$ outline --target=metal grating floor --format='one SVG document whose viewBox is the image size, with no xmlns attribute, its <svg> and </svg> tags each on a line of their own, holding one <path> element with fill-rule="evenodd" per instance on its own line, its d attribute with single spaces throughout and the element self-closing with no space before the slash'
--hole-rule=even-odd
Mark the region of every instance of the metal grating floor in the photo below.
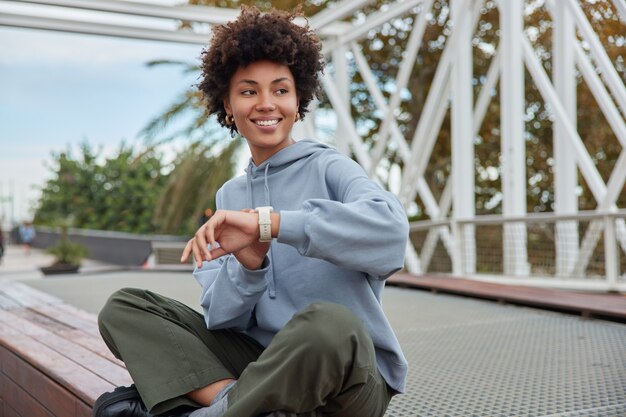
<svg viewBox="0 0 626 417">
<path fill-rule="evenodd" d="M 575 316 L 449 295 L 438 295 L 420 291 L 387 287 L 384 298 L 384 307 L 396 331 L 410 364 L 410 369 L 406 394 L 394 397 L 385 417 L 500 417 L 522 416 L 533 417 L 626 417 L 626 325 L 598 320 L 585 320 Z"/>
</svg>

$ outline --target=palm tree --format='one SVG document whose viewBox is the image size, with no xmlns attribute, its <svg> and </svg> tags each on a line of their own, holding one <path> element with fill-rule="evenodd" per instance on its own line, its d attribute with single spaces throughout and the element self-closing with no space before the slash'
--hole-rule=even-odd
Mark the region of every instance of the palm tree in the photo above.
<svg viewBox="0 0 626 417">
<path fill-rule="evenodd" d="M 184 137 L 188 143 L 183 150 L 179 152 L 173 163 L 174 168 L 168 176 L 168 180 L 155 208 L 154 221 L 158 226 L 161 233 L 188 234 L 193 233 L 197 227 L 197 220 L 206 208 L 215 208 L 215 194 L 222 184 L 233 176 L 236 162 L 234 157 L 242 143 L 241 139 L 233 139 L 227 131 L 218 126 L 214 119 L 210 118 L 206 110 L 201 93 L 196 88 L 189 88 L 177 97 L 171 105 L 161 114 L 152 119 L 140 132 L 146 142 L 148 150 Z M 199 66 L 185 62 L 168 60 L 156 60 L 146 63 L 150 67 L 161 65 L 173 65 L 180 66 L 184 74 L 200 72 Z M 171 133 L 166 133 L 168 128 L 177 120 L 191 114 L 191 122 L 184 124 L 182 128 Z"/>
<path fill-rule="evenodd" d="M 215 208 L 215 194 L 222 184 L 232 177 L 234 173 L 234 157 L 242 142 L 240 139 L 235 139 L 226 144 L 210 144 L 200 141 L 193 142 L 183 151 L 178 155 L 174 164 L 175 168 L 171 173 L 157 204 L 155 212 L 155 220 L 163 233 L 190 234 L 198 228 L 198 219 L 206 208 Z"/>
</svg>

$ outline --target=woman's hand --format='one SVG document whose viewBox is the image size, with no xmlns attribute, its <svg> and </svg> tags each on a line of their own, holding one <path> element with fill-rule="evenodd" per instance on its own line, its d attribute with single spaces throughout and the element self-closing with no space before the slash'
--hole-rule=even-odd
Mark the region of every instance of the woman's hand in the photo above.
<svg viewBox="0 0 626 417">
<path fill-rule="evenodd" d="M 259 242 L 258 214 L 254 210 L 246 209 L 241 211 L 218 210 L 196 233 L 194 237 L 187 243 L 181 258 L 181 262 L 186 262 L 192 253 L 197 266 L 201 268 L 203 260 L 212 260 L 228 254 L 232 253 L 245 268 L 252 269 L 260 268 L 270 246 L 269 242 Z M 208 244 L 212 245 L 210 250 Z"/>
</svg>

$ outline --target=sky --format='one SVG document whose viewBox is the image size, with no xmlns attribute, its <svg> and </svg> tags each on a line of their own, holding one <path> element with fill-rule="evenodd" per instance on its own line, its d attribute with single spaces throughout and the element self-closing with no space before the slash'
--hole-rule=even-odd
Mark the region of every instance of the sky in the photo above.
<svg viewBox="0 0 626 417">
<path fill-rule="evenodd" d="M 39 194 L 39 189 L 51 174 L 46 165 L 52 161 L 51 153 L 73 148 L 86 141 L 95 148 L 102 146 L 103 155 L 112 153 L 124 139 L 132 144 L 139 140 L 138 134 L 149 121 L 168 107 L 180 93 L 197 82 L 196 76 L 185 75 L 176 67 L 146 67 L 145 62 L 163 58 L 197 62 L 202 46 L 150 41 L 130 40 L 90 35 L 71 34 L 49 31 L 0 27 L 0 222 L 6 226 L 12 220 L 18 222 L 32 218 L 32 209 Z M 152 3 L 176 3 L 171 0 L 153 0 Z M 10 11 L 6 3 L 0 5 L 0 12 Z M 8 196 L 13 196 L 13 204 L 7 201 Z"/>
</svg>

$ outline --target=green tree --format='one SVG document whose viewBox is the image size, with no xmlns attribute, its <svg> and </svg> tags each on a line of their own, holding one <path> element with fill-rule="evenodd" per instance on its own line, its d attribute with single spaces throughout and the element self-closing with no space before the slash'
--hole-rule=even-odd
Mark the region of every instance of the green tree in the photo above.
<svg viewBox="0 0 626 417">
<path fill-rule="evenodd" d="M 79 158 L 74 158 L 70 149 L 64 152 L 52 154 L 53 163 L 47 166 L 52 175 L 42 189 L 35 216 L 34 223 L 40 225 L 54 225 L 77 213 L 84 209 L 84 201 L 95 201 L 94 196 L 97 192 L 95 185 L 95 178 L 97 169 L 96 156 L 88 144 L 84 143 L 79 147 L 80 154 Z"/>
<path fill-rule="evenodd" d="M 53 164 L 49 167 L 52 175 L 43 188 L 35 216 L 35 224 L 52 226 L 70 217 L 74 227 L 91 229 L 112 230 L 140 233 L 150 233 L 158 231 L 153 215 L 157 200 L 167 178 L 162 172 L 163 168 L 160 155 L 153 150 L 139 152 L 122 143 L 114 156 L 99 162 L 97 156 L 100 152 L 95 152 L 89 144 L 85 143 L 80 146 L 78 157 L 74 157 L 71 150 L 53 155 Z"/>
</svg>

